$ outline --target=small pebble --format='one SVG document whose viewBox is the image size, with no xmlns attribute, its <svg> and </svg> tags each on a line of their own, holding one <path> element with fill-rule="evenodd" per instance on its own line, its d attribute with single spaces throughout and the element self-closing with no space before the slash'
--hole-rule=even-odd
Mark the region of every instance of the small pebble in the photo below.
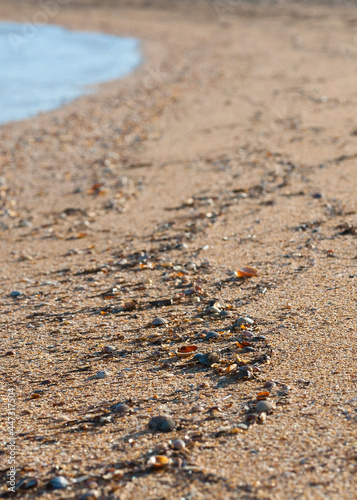
<svg viewBox="0 0 357 500">
<path fill-rule="evenodd" d="M 64 489 L 68 487 L 70 483 L 69 482 L 64 476 L 59 476 L 52 478 L 47 484 L 47 488 L 54 490 L 59 489 Z"/>
<path fill-rule="evenodd" d="M 22 295 L 22 293 L 18 291 L 14 290 L 16 291 L 12 291 L 10 294 L 10 295 L 12 298 L 16 298 Z"/>
<path fill-rule="evenodd" d="M 107 353 L 111 353 L 115 351 L 117 349 L 113 346 L 108 345 L 103 348 L 103 352 Z"/>
<path fill-rule="evenodd" d="M 96 500 L 100 498 L 100 492 L 97 490 L 91 490 L 84 492 L 79 498 L 79 500 Z"/>
<path fill-rule="evenodd" d="M 255 408 L 255 411 L 259 413 L 270 413 L 273 411 L 274 407 L 274 406 L 270 401 L 264 400 L 258 402 Z"/>
<path fill-rule="evenodd" d="M 123 415 L 129 412 L 130 411 L 130 407 L 124 403 L 119 403 L 111 407 L 112 411 L 119 414 Z"/>
<path fill-rule="evenodd" d="M 233 315 L 234 314 L 230 311 L 221 311 L 220 314 L 221 317 L 232 317 Z"/>
<path fill-rule="evenodd" d="M 267 381 L 264 385 L 263 387 L 267 389 L 271 389 L 275 387 L 276 387 L 276 383 L 273 381 Z"/>
<path fill-rule="evenodd" d="M 186 446 L 186 444 L 184 440 L 182 439 L 177 439 L 171 442 L 172 446 L 175 450 L 183 450 Z"/>
<path fill-rule="evenodd" d="M 154 432 L 169 432 L 173 431 L 176 427 L 176 423 L 172 418 L 164 416 L 157 416 L 152 418 L 151 418 L 148 424 L 149 429 Z"/>
</svg>

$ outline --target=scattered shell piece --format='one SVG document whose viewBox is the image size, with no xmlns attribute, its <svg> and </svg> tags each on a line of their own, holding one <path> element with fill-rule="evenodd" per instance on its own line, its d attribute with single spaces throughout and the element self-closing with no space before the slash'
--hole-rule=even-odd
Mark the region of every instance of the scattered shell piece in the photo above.
<svg viewBox="0 0 357 500">
<path fill-rule="evenodd" d="M 274 410 L 274 406 L 272 402 L 265 400 L 258 402 L 255 408 L 255 411 L 259 413 L 270 413 Z"/>
<path fill-rule="evenodd" d="M 47 483 L 47 488 L 54 490 L 59 489 L 64 489 L 68 487 L 70 483 L 69 482 L 64 476 L 57 476 L 53 478 Z"/>
<path fill-rule="evenodd" d="M 29 489 L 36 487 L 38 484 L 38 480 L 35 478 L 30 477 L 26 477 L 19 480 L 15 487 L 18 488 L 26 490 Z"/>
<path fill-rule="evenodd" d="M 165 416 L 157 416 L 152 418 L 151 418 L 148 424 L 149 429 L 154 432 L 169 432 L 173 431 L 176 427 L 176 422 L 172 418 Z"/>
<path fill-rule="evenodd" d="M 105 378 L 110 375 L 110 374 L 111 373 L 106 370 L 102 370 L 100 371 L 99 371 L 94 375 L 87 378 L 86 380 L 92 380 Z"/>
<path fill-rule="evenodd" d="M 176 354 L 181 357 L 184 357 L 192 355 L 198 348 L 198 346 L 194 345 L 186 345 L 177 349 Z"/>
<path fill-rule="evenodd" d="M 217 332 L 212 331 L 208 331 L 205 336 L 205 340 L 213 339 L 217 339 L 220 338 L 220 334 Z"/>
<path fill-rule="evenodd" d="M 222 310 L 214 305 L 209 307 L 205 310 L 205 314 L 219 314 L 221 311 Z"/>
<path fill-rule="evenodd" d="M 258 271 L 256 268 L 250 267 L 243 267 L 243 268 L 236 270 L 236 273 L 237 277 L 241 278 L 245 278 L 254 277 L 258 275 Z"/>
<path fill-rule="evenodd" d="M 162 326 L 167 324 L 168 323 L 165 319 L 160 317 L 156 317 L 151 323 L 152 326 Z"/>
<path fill-rule="evenodd" d="M 247 325 L 249 326 L 253 326 L 254 324 L 254 320 L 253 320 L 248 316 L 241 316 L 237 318 L 233 324 L 233 326 L 234 328 L 243 326 Z"/>
<path fill-rule="evenodd" d="M 172 460 L 168 457 L 164 455 L 154 455 L 156 456 L 152 456 L 147 463 L 148 466 L 155 468 L 159 468 L 164 467 L 171 464 L 172 462 Z"/>
</svg>

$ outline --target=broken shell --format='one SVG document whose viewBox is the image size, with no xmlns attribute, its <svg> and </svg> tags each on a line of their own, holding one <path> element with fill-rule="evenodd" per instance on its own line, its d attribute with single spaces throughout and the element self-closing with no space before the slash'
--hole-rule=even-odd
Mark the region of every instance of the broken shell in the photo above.
<svg viewBox="0 0 357 500">
<path fill-rule="evenodd" d="M 149 429 L 154 432 L 169 432 L 173 431 L 176 427 L 176 423 L 172 418 L 164 416 L 157 416 L 152 418 L 151 418 L 148 424 Z"/>
<path fill-rule="evenodd" d="M 156 468 L 160 468 L 168 465 L 171 464 L 172 460 L 168 457 L 163 455 L 154 455 L 156 456 L 152 456 L 147 463 L 148 466 Z"/>
<path fill-rule="evenodd" d="M 241 278 L 245 278 L 254 277 L 258 275 L 258 271 L 256 268 L 248 267 L 244 267 L 242 268 L 237 270 L 236 273 L 237 277 Z"/>
<path fill-rule="evenodd" d="M 185 345 L 187 346 L 183 346 L 177 349 L 176 354 L 179 356 L 184 357 L 189 356 L 195 352 L 198 348 L 198 346 L 194 345 Z"/>
<path fill-rule="evenodd" d="M 167 324 L 168 322 L 164 318 L 158 317 L 156 318 L 154 318 L 154 319 L 151 323 L 152 326 L 162 326 Z"/>
<path fill-rule="evenodd" d="M 255 411 L 259 413 L 271 413 L 274 409 L 274 405 L 270 401 L 264 400 L 263 401 L 259 401 L 256 406 Z"/>
<path fill-rule="evenodd" d="M 261 413 L 257 416 L 257 420 L 256 420 L 258 424 L 264 424 L 266 420 L 266 414 L 267 413 L 263 412 Z"/>
</svg>

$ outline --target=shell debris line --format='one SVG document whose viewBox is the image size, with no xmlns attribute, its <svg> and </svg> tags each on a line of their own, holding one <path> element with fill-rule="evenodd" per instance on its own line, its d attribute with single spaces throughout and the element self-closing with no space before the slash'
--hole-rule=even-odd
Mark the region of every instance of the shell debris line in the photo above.
<svg viewBox="0 0 357 500">
<path fill-rule="evenodd" d="M 131 2 L 126 6 L 100 1 L 62 5 L 55 23 L 82 30 L 129 34 L 140 40 L 146 56 L 142 66 L 122 81 L 108 82 L 95 92 L 52 112 L 0 127 L 0 228 L 2 265 L 0 275 L 2 459 L 0 498 L 144 500 L 166 499 L 355 499 L 357 417 L 355 307 L 357 201 L 352 187 L 356 184 L 356 110 L 354 54 L 340 50 L 339 42 L 353 36 L 353 16 L 342 7 L 290 5 L 231 2 L 212 9 L 212 2 L 169 2 Z M 0 18 L 20 20 L 37 15 L 32 1 L 0 3 Z M 8 488 L 12 431 L 16 437 L 15 495 Z M 13 425 L 9 423 L 9 408 L 17 414 Z"/>
</svg>

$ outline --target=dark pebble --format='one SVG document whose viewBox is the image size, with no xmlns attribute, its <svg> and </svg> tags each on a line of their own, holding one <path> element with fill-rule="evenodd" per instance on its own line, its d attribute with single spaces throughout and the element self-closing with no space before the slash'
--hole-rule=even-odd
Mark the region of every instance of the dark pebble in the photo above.
<svg viewBox="0 0 357 500">
<path fill-rule="evenodd" d="M 173 431 L 176 427 L 176 423 L 172 418 L 164 416 L 157 416 L 152 418 L 151 418 L 148 424 L 149 429 L 154 432 L 169 432 Z"/>
<path fill-rule="evenodd" d="M 12 291 L 10 294 L 10 295 L 12 298 L 16 298 L 22 295 L 21 292 L 17 291 Z"/>
</svg>

